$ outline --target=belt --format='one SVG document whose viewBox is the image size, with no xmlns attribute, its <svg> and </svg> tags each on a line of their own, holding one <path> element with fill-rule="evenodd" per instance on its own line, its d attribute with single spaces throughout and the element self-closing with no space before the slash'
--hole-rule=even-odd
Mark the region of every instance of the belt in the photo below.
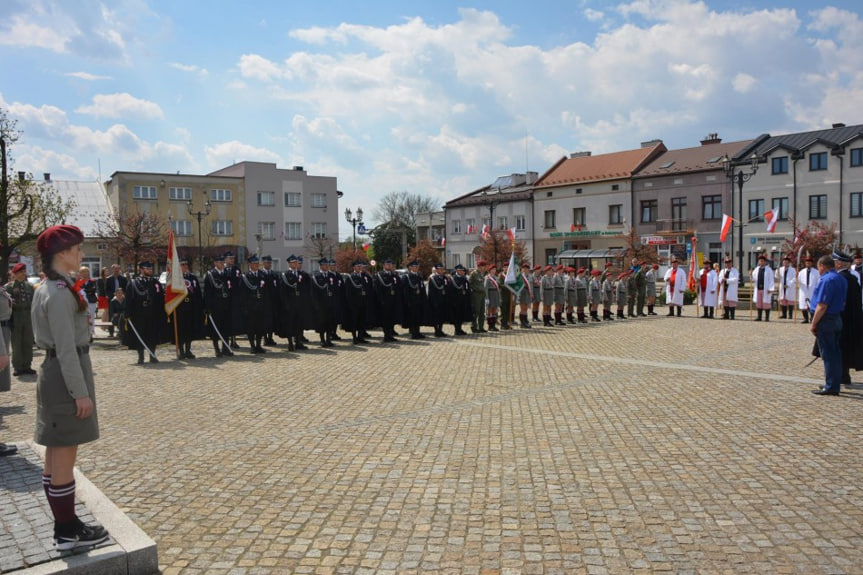
<svg viewBox="0 0 863 575">
<path fill-rule="evenodd" d="M 84 355 L 89 353 L 89 346 L 79 346 L 75 348 L 79 356 L 80 355 Z M 46 357 L 51 358 L 56 357 L 56 349 L 46 349 Z"/>
</svg>

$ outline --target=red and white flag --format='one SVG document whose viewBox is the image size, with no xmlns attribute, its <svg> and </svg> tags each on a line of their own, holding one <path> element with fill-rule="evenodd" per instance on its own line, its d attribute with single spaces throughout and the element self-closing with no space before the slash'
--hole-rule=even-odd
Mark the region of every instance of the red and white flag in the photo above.
<svg viewBox="0 0 863 575">
<path fill-rule="evenodd" d="M 164 305 L 166 313 L 169 315 L 173 313 L 187 295 L 188 291 L 182 273 L 174 238 L 173 229 L 169 233 L 168 253 L 169 263 L 166 280 L 165 301 Z"/>
<path fill-rule="evenodd" d="M 441 239 L 441 246 L 445 246 L 446 242 L 446 238 L 445 237 Z"/>
<path fill-rule="evenodd" d="M 722 220 L 722 224 L 720 236 L 720 242 L 725 242 L 728 233 L 731 227 L 733 221 L 731 217 L 725 214 L 723 214 Z"/>
<path fill-rule="evenodd" d="M 779 219 L 779 208 L 777 207 L 768 212 L 765 212 L 764 217 L 768 224 L 767 227 L 767 232 L 772 234 L 775 230 L 776 226 Z"/>
<path fill-rule="evenodd" d="M 489 226 L 487 225 L 483 225 L 482 232 L 482 237 L 485 239 L 487 239 L 489 232 Z"/>
<path fill-rule="evenodd" d="M 516 228 L 514 227 L 507 230 L 507 231 L 510 241 L 515 241 Z"/>
</svg>

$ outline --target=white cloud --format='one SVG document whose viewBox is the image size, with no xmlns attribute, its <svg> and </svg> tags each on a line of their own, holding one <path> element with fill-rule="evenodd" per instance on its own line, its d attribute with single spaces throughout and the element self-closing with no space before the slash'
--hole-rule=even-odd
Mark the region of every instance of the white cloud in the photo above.
<svg viewBox="0 0 863 575">
<path fill-rule="evenodd" d="M 175 63 L 169 63 L 169 66 L 175 69 L 185 72 L 196 74 L 201 77 L 206 77 L 209 73 L 207 69 L 194 65 L 190 65 L 179 63 L 173 62 Z"/>
<path fill-rule="evenodd" d="M 204 150 L 205 152 L 208 167 L 213 170 L 229 166 L 237 162 L 244 161 L 272 162 L 277 164 L 281 164 L 281 158 L 275 153 L 264 148 L 258 147 L 234 140 L 211 146 L 206 146 Z"/>
<path fill-rule="evenodd" d="M 92 105 L 78 107 L 75 112 L 105 118 L 116 118 L 129 117 L 145 119 L 160 119 L 165 117 L 161 107 L 156 103 L 134 97 L 127 93 L 94 95 Z"/>
<path fill-rule="evenodd" d="M 104 80 L 109 80 L 112 78 L 109 76 L 97 75 L 85 72 L 73 72 L 69 73 L 65 73 L 64 76 L 77 78 L 78 79 L 89 81 Z"/>
<path fill-rule="evenodd" d="M 60 53 L 65 52 L 67 38 L 55 28 L 49 25 L 41 25 L 26 19 L 19 15 L 11 18 L 10 23 L 5 27 L 0 29 L 0 44 L 14 46 L 32 48 L 41 48 Z"/>
<path fill-rule="evenodd" d="M 756 78 L 748 74 L 741 73 L 734 76 L 732 83 L 735 92 L 745 94 L 751 91 L 758 82 Z"/>
<path fill-rule="evenodd" d="M 599 22 L 603 20 L 605 16 L 604 12 L 594 9 L 588 8 L 584 10 L 584 15 L 587 20 L 593 22 Z"/>
</svg>

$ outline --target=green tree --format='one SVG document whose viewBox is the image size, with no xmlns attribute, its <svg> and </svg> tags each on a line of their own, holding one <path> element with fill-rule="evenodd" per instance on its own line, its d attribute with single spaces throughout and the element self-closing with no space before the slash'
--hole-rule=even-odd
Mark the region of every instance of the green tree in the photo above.
<svg viewBox="0 0 863 575">
<path fill-rule="evenodd" d="M 97 236 L 108 244 L 109 250 L 115 254 L 118 259 L 133 265 L 136 270 L 141 261 L 149 260 L 156 261 L 165 254 L 168 240 L 168 229 L 164 219 L 156 213 L 119 210 L 107 216 L 96 220 L 96 230 Z"/>
<path fill-rule="evenodd" d="M 31 174 L 19 172 L 18 177 L 9 179 L 9 175 L 13 170 L 11 149 L 22 133 L 17 129 L 17 122 L 9 118 L 6 111 L 0 107 L 0 259 L 3 263 L 0 267 L 0 282 L 5 283 L 8 278 L 8 263 L 10 255 L 23 244 L 34 241 L 42 231 L 53 225 L 61 224 L 77 205 L 75 201 L 70 199 L 63 199 L 49 182 L 35 182 Z"/>
<path fill-rule="evenodd" d="M 440 251 L 428 240 L 421 240 L 409 251 L 408 262 L 402 262 L 405 268 L 409 261 L 416 260 L 420 263 L 419 272 L 425 279 L 429 276 L 434 265 L 441 261 Z"/>
</svg>

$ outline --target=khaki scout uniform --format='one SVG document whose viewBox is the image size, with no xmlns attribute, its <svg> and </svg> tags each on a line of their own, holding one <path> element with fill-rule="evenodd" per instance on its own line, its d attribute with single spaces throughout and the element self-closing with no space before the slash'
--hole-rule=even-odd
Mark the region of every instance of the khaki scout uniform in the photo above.
<svg viewBox="0 0 863 575">
<path fill-rule="evenodd" d="M 0 332 L 1 330 L 4 344 L 3 353 L 9 356 L 9 347 L 11 336 L 11 319 L 13 311 L 11 297 L 6 291 L 4 287 L 0 286 Z M 0 391 L 9 391 L 11 388 L 11 370 L 7 368 L 0 371 Z"/>
<path fill-rule="evenodd" d="M 89 331 L 88 308 L 78 312 L 78 299 L 70 292 L 75 283 L 69 278 L 46 280 L 34 293 L 31 314 L 36 344 L 47 352 L 39 373 L 37 385 L 37 409 L 35 442 L 48 447 L 72 446 L 92 441 L 99 437 L 98 419 L 92 367 L 89 354 Z M 76 399 L 89 397 L 94 404 L 92 415 L 84 419 L 76 418 Z"/>
<path fill-rule="evenodd" d="M 34 341 L 31 317 L 31 305 L 33 297 L 34 289 L 28 281 L 21 281 L 13 280 L 6 285 L 6 289 L 13 301 L 11 342 L 12 346 L 12 361 L 13 369 L 17 372 L 26 372 L 30 370 L 33 357 L 33 345 Z"/>
</svg>

